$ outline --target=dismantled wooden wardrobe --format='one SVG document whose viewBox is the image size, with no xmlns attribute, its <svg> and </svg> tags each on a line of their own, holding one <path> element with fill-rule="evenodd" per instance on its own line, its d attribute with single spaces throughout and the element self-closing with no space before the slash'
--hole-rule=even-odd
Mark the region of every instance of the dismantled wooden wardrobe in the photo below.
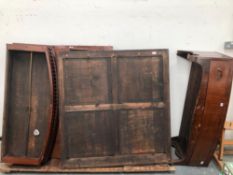
<svg viewBox="0 0 233 175">
<path fill-rule="evenodd" d="M 178 55 L 192 62 L 190 77 L 179 136 L 171 139 L 170 130 L 169 68 L 168 49 L 134 50 L 115 50 L 110 46 L 80 46 L 19 44 L 15 43 L 7 45 L 7 66 L 2 150 L 1 154 L 2 162 L 8 164 L 0 167 L 1 171 L 10 172 L 14 171 L 19 172 L 140 172 L 163 171 L 174 171 L 172 164 L 207 166 L 215 149 L 224 123 L 229 100 L 232 78 L 232 58 L 216 53 L 205 53 L 185 51 L 178 51 Z M 171 148 L 173 144 L 180 160 L 173 160 L 171 156 Z"/>
<path fill-rule="evenodd" d="M 113 173 L 115 167 L 124 167 L 122 171 L 131 171 L 125 167 L 129 166 L 131 170 L 137 166 L 146 171 L 145 165 L 152 170 L 170 170 L 169 165 L 171 161 L 170 148 L 171 150 L 170 126 L 168 50 L 163 49 L 118 51 L 113 51 L 111 46 L 58 46 L 15 44 L 8 44 L 8 56 L 4 122 L 2 150 L 2 162 L 19 165 L 39 165 L 44 166 L 56 160 L 58 166 L 66 169 L 95 168 L 109 168 Z"/>
</svg>

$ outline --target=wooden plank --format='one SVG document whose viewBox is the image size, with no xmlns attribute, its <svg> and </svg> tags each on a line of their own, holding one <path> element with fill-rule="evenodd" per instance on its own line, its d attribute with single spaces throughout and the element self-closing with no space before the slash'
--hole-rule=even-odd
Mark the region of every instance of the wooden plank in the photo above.
<svg viewBox="0 0 233 175">
<path fill-rule="evenodd" d="M 151 153 L 149 154 L 126 154 L 110 156 L 89 157 L 81 158 L 72 158 L 68 159 L 64 162 L 62 164 L 63 167 L 66 168 L 95 167 L 104 167 L 121 166 L 132 165 L 130 166 L 139 165 L 164 164 L 168 164 L 171 162 L 170 161 L 166 154 L 160 153 L 153 154 Z"/>
<path fill-rule="evenodd" d="M 142 103 L 130 103 L 112 104 L 108 104 L 90 105 L 81 105 L 65 106 L 65 112 L 73 112 L 90 111 L 96 111 L 113 110 L 119 110 L 140 109 L 157 108 L 164 108 L 164 106 L 165 106 L 163 102 L 152 102 L 154 103 L 149 102 L 146 102 Z"/>
<path fill-rule="evenodd" d="M 34 157 L 38 157 L 40 155 L 44 145 L 43 140 L 45 139 L 45 135 L 48 131 L 48 125 L 47 116 L 49 115 L 50 99 L 51 98 L 48 98 L 50 94 L 50 89 L 49 85 L 48 70 L 46 66 L 46 61 L 45 54 L 43 53 L 33 53 L 32 61 L 31 90 L 31 95 L 30 99 L 31 103 L 30 105 L 32 110 L 31 111 L 30 118 L 28 143 L 28 156 Z M 33 134 L 35 130 L 39 131 L 39 135 L 37 137 Z M 39 85 L 43 85 L 43 88 L 37 88 L 41 86 Z M 40 74 L 40 78 L 38 78 L 39 73 Z"/>
<path fill-rule="evenodd" d="M 166 49 L 150 49 L 146 50 L 122 50 L 104 51 L 76 51 L 60 53 L 62 54 L 60 56 L 65 59 L 68 58 L 73 58 L 78 59 L 89 58 L 94 59 L 99 58 L 112 59 L 113 57 L 122 58 L 130 58 L 135 59 L 135 57 L 139 58 L 152 57 L 165 57 L 164 52 L 168 52 L 168 50 Z"/>
<path fill-rule="evenodd" d="M 86 168 L 65 169 L 59 166 L 60 162 L 58 160 L 54 159 L 46 165 L 39 167 L 16 166 L 14 165 L 12 166 L 7 164 L 1 163 L 0 164 L 0 172 L 5 173 L 55 173 L 118 173 L 123 172 L 121 173 L 126 173 L 135 172 L 133 173 L 139 172 L 143 173 L 148 172 L 173 172 L 176 170 L 175 167 L 167 165 L 167 164 L 156 165 L 140 166 L 130 166 L 110 167 Z"/>
<path fill-rule="evenodd" d="M 20 156 L 25 156 L 27 153 L 27 139 L 28 131 L 29 113 L 29 109 L 28 107 L 30 95 L 29 85 L 30 59 L 30 52 L 11 52 L 8 59 L 11 59 L 11 68 L 9 74 L 10 80 L 7 82 L 9 87 L 9 91 L 7 97 L 9 101 L 7 106 L 5 107 L 8 112 L 7 119 L 8 123 L 3 123 L 7 126 L 8 130 L 5 130 L 3 134 L 5 138 L 3 144 L 5 144 L 5 152 L 3 149 L 3 155 Z"/>
<path fill-rule="evenodd" d="M 30 51 L 39 52 L 43 52 L 49 47 L 53 47 L 53 45 L 44 45 L 34 44 L 18 43 L 14 43 L 12 44 L 7 44 L 7 49 L 10 50 Z M 55 45 L 56 49 L 61 50 L 68 50 L 79 51 L 94 50 L 92 51 L 99 50 L 111 50 L 114 48 L 111 46 L 95 46 L 77 45 Z"/>
</svg>

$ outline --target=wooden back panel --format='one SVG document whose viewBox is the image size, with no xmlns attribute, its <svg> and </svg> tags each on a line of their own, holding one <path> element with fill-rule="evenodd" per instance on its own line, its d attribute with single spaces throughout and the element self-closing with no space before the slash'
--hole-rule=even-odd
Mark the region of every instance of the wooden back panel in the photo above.
<svg viewBox="0 0 233 175">
<path fill-rule="evenodd" d="M 59 81 L 59 90 L 60 102 L 59 107 L 62 141 L 62 164 L 66 167 L 84 167 L 111 166 L 141 164 L 162 163 L 168 163 L 170 160 L 170 128 L 169 103 L 168 54 L 166 50 L 140 50 L 136 51 L 110 51 L 88 52 L 76 52 L 74 51 L 65 53 L 58 58 Z"/>
</svg>

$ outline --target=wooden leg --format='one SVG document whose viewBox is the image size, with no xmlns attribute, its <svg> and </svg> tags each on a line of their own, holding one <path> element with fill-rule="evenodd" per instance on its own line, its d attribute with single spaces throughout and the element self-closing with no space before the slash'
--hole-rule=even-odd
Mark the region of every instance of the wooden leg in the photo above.
<svg viewBox="0 0 233 175">
<path fill-rule="evenodd" d="M 224 147 L 224 139 L 225 133 L 225 129 L 223 129 L 221 138 L 220 142 L 219 155 L 219 160 L 222 160 L 223 159 Z"/>
</svg>

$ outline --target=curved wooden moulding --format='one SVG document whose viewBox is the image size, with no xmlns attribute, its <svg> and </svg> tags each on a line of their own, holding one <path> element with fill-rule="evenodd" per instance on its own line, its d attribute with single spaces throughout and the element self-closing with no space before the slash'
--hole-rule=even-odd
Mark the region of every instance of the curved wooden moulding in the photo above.
<svg viewBox="0 0 233 175">
<path fill-rule="evenodd" d="M 232 58 L 215 52 L 200 52 L 178 51 L 177 55 L 192 62 L 190 75 L 186 98 L 180 130 L 179 136 L 172 139 L 172 144 L 176 149 L 176 154 L 180 159 L 175 162 L 176 164 L 196 166 L 208 166 L 218 143 L 225 120 L 228 106 L 231 88 L 233 70 L 232 72 L 233 62 Z"/>
<path fill-rule="evenodd" d="M 48 47 L 36 45 L 15 44 L 7 45 L 8 53 L 6 78 L 4 120 L 2 150 L 2 161 L 6 163 L 28 165 L 39 165 L 48 159 L 49 152 L 51 152 L 51 146 L 54 140 L 55 134 L 55 128 L 57 112 L 57 101 L 56 70 L 55 57 L 53 57 Z"/>
</svg>

